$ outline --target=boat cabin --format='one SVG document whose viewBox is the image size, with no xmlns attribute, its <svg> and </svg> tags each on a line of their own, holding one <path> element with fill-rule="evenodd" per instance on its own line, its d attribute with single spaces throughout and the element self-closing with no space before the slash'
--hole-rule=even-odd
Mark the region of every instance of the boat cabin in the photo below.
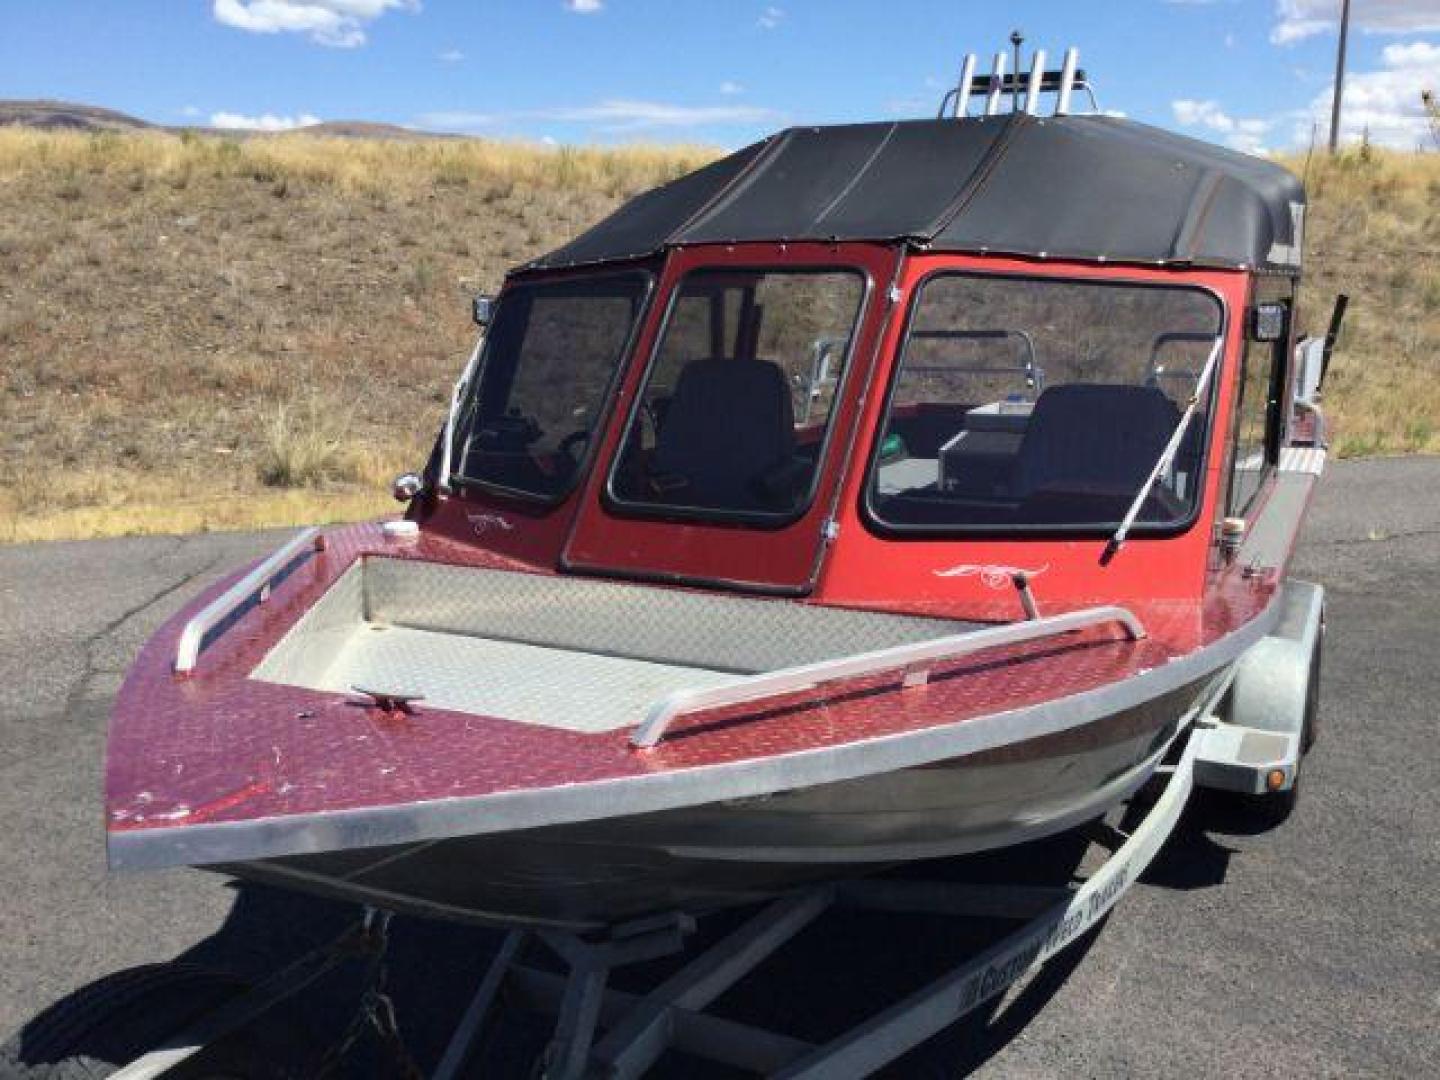
<svg viewBox="0 0 1440 1080">
<path fill-rule="evenodd" d="M 409 516 L 425 531 L 546 571 L 804 598 L 813 603 L 987 620 L 1014 620 L 1032 603 L 1048 614 L 1098 602 L 1201 603 L 1255 529 L 1298 410 L 1292 353 L 1305 195 L 1281 166 L 1117 117 L 993 109 L 977 116 L 789 129 L 633 200 L 573 242 L 511 273 L 495 304 Z"/>
</svg>

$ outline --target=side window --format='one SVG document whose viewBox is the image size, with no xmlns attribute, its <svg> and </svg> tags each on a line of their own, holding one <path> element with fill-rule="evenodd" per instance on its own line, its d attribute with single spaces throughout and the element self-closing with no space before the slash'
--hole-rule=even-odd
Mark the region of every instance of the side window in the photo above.
<svg viewBox="0 0 1440 1080">
<path fill-rule="evenodd" d="M 1243 516 L 1248 510 L 1274 461 L 1277 449 L 1273 435 L 1278 432 L 1278 410 L 1279 388 L 1284 377 L 1284 357 L 1288 347 L 1289 333 L 1274 341 L 1255 341 L 1248 333 L 1242 364 L 1240 395 L 1235 415 L 1231 478 L 1227 511 L 1230 516 Z M 1290 297 L 1268 296 L 1262 302 L 1282 304 L 1286 310 L 1286 326 L 1290 323 Z"/>
</svg>

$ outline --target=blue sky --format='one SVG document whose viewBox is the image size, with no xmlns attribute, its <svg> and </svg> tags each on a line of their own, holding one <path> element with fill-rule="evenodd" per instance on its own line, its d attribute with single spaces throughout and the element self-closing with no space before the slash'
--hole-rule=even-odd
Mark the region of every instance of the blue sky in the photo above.
<svg viewBox="0 0 1440 1080">
<path fill-rule="evenodd" d="M 363 119 L 498 137 L 582 143 L 686 140 L 734 147 L 782 125 L 931 115 L 967 49 L 990 55 L 1016 26 L 1054 58 L 1068 43 L 1079 46 L 1104 108 L 1246 149 L 1281 149 L 1306 143 L 1314 120 L 1325 115 L 1334 62 L 1336 0 L 1135 0 L 985 3 L 971 0 L 294 0 L 0 0 L 0 98 L 53 98 L 109 106 L 156 122 L 281 127 L 315 119 Z M 1440 91 L 1440 0 L 1355 0 L 1347 137 L 1366 127 L 1377 142 L 1413 147 L 1428 138 L 1418 99 L 1422 87 Z"/>
</svg>

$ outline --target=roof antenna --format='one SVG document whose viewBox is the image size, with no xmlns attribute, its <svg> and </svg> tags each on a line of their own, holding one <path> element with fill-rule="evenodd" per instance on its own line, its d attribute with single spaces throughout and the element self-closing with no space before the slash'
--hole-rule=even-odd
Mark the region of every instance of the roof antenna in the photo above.
<svg viewBox="0 0 1440 1080">
<path fill-rule="evenodd" d="M 1014 59 L 1011 96 L 1012 100 L 1012 113 L 1019 111 L 1020 80 L 1021 62 L 1021 48 L 1025 39 L 1019 28 L 1012 31 L 1009 39 L 1013 47 Z"/>
</svg>

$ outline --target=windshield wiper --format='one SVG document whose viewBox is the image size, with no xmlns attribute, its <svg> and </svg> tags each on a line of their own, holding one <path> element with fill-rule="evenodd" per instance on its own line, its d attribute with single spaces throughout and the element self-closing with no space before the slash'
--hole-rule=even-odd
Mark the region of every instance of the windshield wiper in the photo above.
<svg viewBox="0 0 1440 1080">
<path fill-rule="evenodd" d="M 442 493 L 449 494 L 452 490 L 451 482 L 452 464 L 452 449 L 460 400 L 472 377 L 485 341 L 485 335 L 483 331 L 477 338 L 476 343 L 462 372 L 453 389 L 445 426 L 437 486 Z"/>
<path fill-rule="evenodd" d="M 1114 534 L 1109 539 L 1100 560 L 1101 565 L 1107 565 L 1121 548 L 1156 482 L 1171 466 L 1194 415 L 1207 392 L 1209 383 L 1222 350 L 1223 334 L 1217 336 L 1196 383 L 1195 389 L 1171 436 Z"/>
</svg>

